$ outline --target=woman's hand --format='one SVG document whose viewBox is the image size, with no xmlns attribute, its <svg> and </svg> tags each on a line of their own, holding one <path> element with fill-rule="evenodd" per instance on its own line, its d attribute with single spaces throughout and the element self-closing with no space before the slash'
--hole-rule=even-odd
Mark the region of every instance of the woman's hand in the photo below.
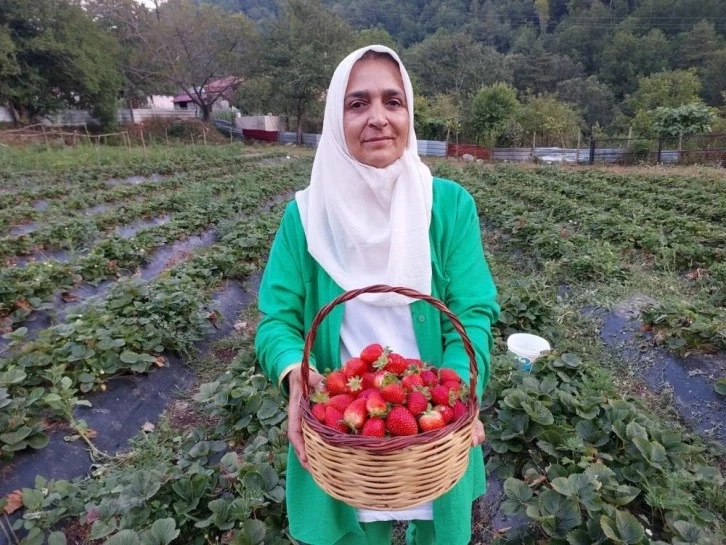
<svg viewBox="0 0 726 545">
<path fill-rule="evenodd" d="M 471 444 L 472 442 L 472 448 L 482 444 L 483 444 L 486 438 L 484 426 L 481 420 L 477 417 L 475 421 L 473 431 Z"/>
<path fill-rule="evenodd" d="M 287 378 L 289 391 L 288 416 L 288 429 L 287 434 L 289 442 L 291 443 L 302 466 L 308 471 L 310 471 L 306 454 L 303 436 L 301 426 L 302 416 L 300 408 L 300 404 L 303 393 L 303 387 L 301 367 L 300 365 L 290 372 Z M 312 387 L 310 388 L 314 388 L 319 384 L 324 377 L 310 368 L 308 384 Z"/>
</svg>

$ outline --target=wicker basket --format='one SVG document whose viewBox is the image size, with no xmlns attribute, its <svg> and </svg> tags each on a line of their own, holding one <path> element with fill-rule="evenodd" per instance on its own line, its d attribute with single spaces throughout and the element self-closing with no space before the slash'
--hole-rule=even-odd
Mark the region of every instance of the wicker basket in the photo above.
<svg viewBox="0 0 726 545">
<path fill-rule="evenodd" d="M 375 285 L 346 292 L 321 309 L 316 316 L 306 337 L 302 364 L 303 394 L 301 403 L 303 436 L 312 476 L 318 485 L 330 495 L 354 507 L 378 510 L 400 510 L 435 499 L 454 487 L 467 469 L 474 423 L 479 411 L 476 395 L 477 367 L 473 347 L 460 321 L 441 301 L 408 288 Z M 310 371 L 309 357 L 319 325 L 335 306 L 365 293 L 391 293 L 396 293 L 415 299 L 425 300 L 447 316 L 461 337 L 470 362 L 470 387 L 467 413 L 459 419 L 440 429 L 411 436 L 378 438 L 344 434 L 322 424 L 312 414 L 309 398 L 311 392 L 308 381 Z"/>
</svg>

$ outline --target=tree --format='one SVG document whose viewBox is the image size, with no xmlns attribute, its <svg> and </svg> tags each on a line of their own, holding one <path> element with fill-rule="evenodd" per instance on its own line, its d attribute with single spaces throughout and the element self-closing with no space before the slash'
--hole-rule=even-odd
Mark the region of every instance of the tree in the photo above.
<svg viewBox="0 0 726 545">
<path fill-rule="evenodd" d="M 675 108 L 689 103 L 698 102 L 701 83 L 694 70 L 678 70 L 658 73 L 639 79 L 637 90 L 626 98 L 624 103 L 626 116 L 630 119 L 633 128 L 638 135 L 648 136 L 653 133 L 653 117 L 652 112 L 659 107 Z"/>
<path fill-rule="evenodd" d="M 480 142 L 484 141 L 490 145 L 500 136 L 507 123 L 517 116 L 520 105 L 516 90 L 508 84 L 502 83 L 497 83 L 481 89 L 472 99 L 471 110 L 471 128 Z"/>
<path fill-rule="evenodd" d="M 123 80 L 123 96 L 133 118 L 133 109 L 146 105 L 148 97 L 156 93 L 174 93 L 179 87 L 170 83 L 165 74 L 166 68 L 149 42 L 153 33 L 152 29 L 158 22 L 153 12 L 134 0 L 88 0 L 85 6 L 87 11 L 99 26 L 116 37 L 120 45 L 120 61 Z"/>
<path fill-rule="evenodd" d="M 716 106 L 726 104 L 726 99 L 724 99 L 724 90 L 726 90 L 726 46 L 716 52 L 704 68 L 702 77 L 703 83 L 703 97 L 707 103 Z"/>
<path fill-rule="evenodd" d="M 103 124 L 115 123 L 116 103 L 121 82 L 118 73 L 117 42 L 97 26 L 80 6 L 68 0 L 3 0 L 0 18 L 0 103 L 6 103 L 16 124 L 33 122 L 64 107 L 89 108 Z"/>
<path fill-rule="evenodd" d="M 702 68 L 710 62 L 719 49 L 725 46 L 723 37 L 719 36 L 712 21 L 702 20 L 694 25 L 690 30 L 679 35 L 678 40 L 677 54 L 674 60 L 677 67 L 682 68 L 696 67 Z"/>
<path fill-rule="evenodd" d="M 233 91 L 252 68 L 259 41 L 258 33 L 251 21 L 243 14 L 230 14 L 217 7 L 204 4 L 196 5 L 188 0 L 170 0 L 156 8 L 155 21 L 148 29 L 148 34 L 142 34 L 145 51 L 153 60 L 151 64 L 164 66 L 163 77 L 167 83 L 177 89 L 186 89 L 191 99 L 200 108 L 204 121 L 209 120 L 213 104 L 222 97 L 231 96 Z"/>
<path fill-rule="evenodd" d="M 463 32 L 451 33 L 447 31 L 439 31 L 403 52 L 403 60 L 408 70 L 423 87 L 419 91 L 428 96 L 453 93 L 461 98 L 465 93 L 474 91 L 482 86 L 499 81 L 512 81 L 512 75 L 504 56 L 491 47 L 484 47 Z"/>
<path fill-rule="evenodd" d="M 580 128 L 582 121 L 576 111 L 569 105 L 559 101 L 552 95 L 531 96 L 519 111 L 519 123 L 526 135 L 536 135 L 538 141 L 547 144 L 556 143 L 564 147 L 567 140 L 575 135 Z"/>
<path fill-rule="evenodd" d="M 580 112 L 586 127 L 590 128 L 596 125 L 607 126 L 612 122 L 615 105 L 615 99 L 610 87 L 599 82 L 595 75 L 590 77 L 568 79 L 557 84 L 557 98 L 561 101 L 571 104 Z"/>
<path fill-rule="evenodd" d="M 267 47 L 264 54 L 264 65 L 273 85 L 278 103 L 285 106 L 285 110 L 296 118 L 297 142 L 302 144 L 302 122 L 310 103 L 321 101 L 337 64 L 350 49 L 357 37 L 345 21 L 322 7 L 319 0 L 288 0 L 282 7 L 282 12 L 279 18 L 267 26 L 266 37 Z"/>
<path fill-rule="evenodd" d="M 690 135 L 707 133 L 711 131 L 711 126 L 716 118 L 715 111 L 702 103 L 688 103 L 675 108 L 662 107 L 656 108 L 653 112 L 653 128 L 659 136 L 676 136 L 680 137 Z"/>
<path fill-rule="evenodd" d="M 617 32 L 610 43 L 604 49 L 599 70 L 599 79 L 610 85 L 614 92 L 616 99 L 622 99 L 625 95 L 634 91 L 637 86 L 637 79 L 666 69 L 669 64 L 669 60 L 665 53 L 669 48 L 668 40 L 660 30 L 654 29 L 642 38 L 625 31 Z"/>
</svg>

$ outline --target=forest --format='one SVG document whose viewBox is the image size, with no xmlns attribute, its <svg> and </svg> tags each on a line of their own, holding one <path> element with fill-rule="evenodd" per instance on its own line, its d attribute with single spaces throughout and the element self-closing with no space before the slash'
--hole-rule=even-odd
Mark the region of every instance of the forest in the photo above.
<svg viewBox="0 0 726 545">
<path fill-rule="evenodd" d="M 382 43 L 396 48 L 414 81 L 419 138 L 444 139 L 456 138 L 487 145 L 521 145 L 537 133 L 545 144 L 564 143 L 575 135 L 654 137 L 726 132 L 724 109 L 726 86 L 726 3 L 719 0 L 417 0 L 413 1 L 333 0 L 150 0 L 143 5 L 133 0 L 1 0 L 0 31 L 0 98 L 23 123 L 63 105 L 92 106 L 101 120 L 112 120 L 114 107 L 143 103 L 148 95 L 192 88 L 203 118 L 208 119 L 212 108 L 201 92 L 211 80 L 234 75 L 242 80 L 231 103 L 244 114 L 275 113 L 287 116 L 292 129 L 319 130 L 324 90 L 337 62 L 352 49 L 370 43 Z M 47 17 L 52 30 L 28 24 L 33 11 L 37 21 Z M 38 68 L 43 61 L 58 69 L 49 73 Z M 63 18 L 52 16 L 66 4 Z"/>
</svg>

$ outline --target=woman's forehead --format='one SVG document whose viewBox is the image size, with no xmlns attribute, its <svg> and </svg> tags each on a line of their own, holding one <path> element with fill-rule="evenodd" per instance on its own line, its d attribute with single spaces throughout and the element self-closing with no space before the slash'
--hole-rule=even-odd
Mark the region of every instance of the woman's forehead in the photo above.
<svg viewBox="0 0 726 545">
<path fill-rule="evenodd" d="M 398 65 L 393 59 L 389 57 L 382 58 L 362 59 L 357 61 L 353 66 L 349 75 L 346 90 L 346 95 L 353 93 L 365 92 L 370 89 L 379 89 L 383 88 L 388 93 L 398 93 L 405 94 L 403 78 Z"/>
</svg>

